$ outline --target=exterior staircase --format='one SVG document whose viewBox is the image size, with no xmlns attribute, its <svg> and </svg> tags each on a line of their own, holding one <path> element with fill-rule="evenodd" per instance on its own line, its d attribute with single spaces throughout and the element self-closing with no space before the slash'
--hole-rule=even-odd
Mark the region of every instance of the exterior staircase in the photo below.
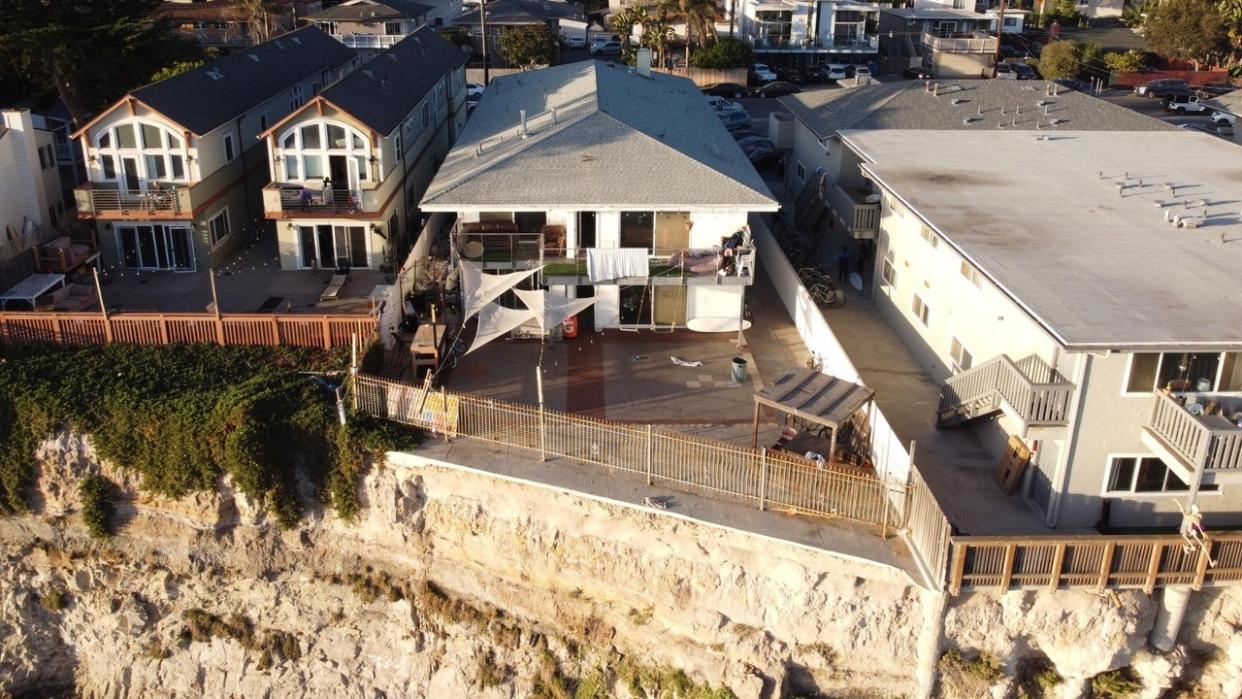
<svg viewBox="0 0 1242 699">
<path fill-rule="evenodd" d="M 1062 426 L 1068 423 L 1068 407 L 1075 385 L 1063 379 L 1052 367 L 1034 354 L 1016 362 L 1005 355 L 1001 355 L 950 378 L 942 386 L 936 426 L 943 428 L 955 427 L 1003 412 L 1019 420 L 1024 434 L 1031 426 Z"/>
<path fill-rule="evenodd" d="M 794 224 L 795 229 L 801 231 L 813 231 L 815 226 L 827 210 L 825 202 L 825 191 L 828 186 L 825 173 L 822 167 L 817 167 L 805 183 L 796 200 L 794 209 L 795 213 Z"/>
</svg>

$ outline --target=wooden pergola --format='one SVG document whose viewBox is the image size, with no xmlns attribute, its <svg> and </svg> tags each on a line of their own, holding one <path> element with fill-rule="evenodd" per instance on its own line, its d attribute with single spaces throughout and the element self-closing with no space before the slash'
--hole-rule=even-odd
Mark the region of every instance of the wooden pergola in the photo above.
<svg viewBox="0 0 1242 699">
<path fill-rule="evenodd" d="M 788 370 L 772 383 L 756 393 L 754 397 L 755 404 L 752 446 L 757 448 L 760 411 L 765 406 L 802 419 L 808 422 L 824 425 L 831 429 L 829 461 L 833 460 L 840 425 L 848 421 L 860 410 L 866 407 L 869 414 L 874 401 L 874 391 L 868 387 L 805 368 Z"/>
</svg>

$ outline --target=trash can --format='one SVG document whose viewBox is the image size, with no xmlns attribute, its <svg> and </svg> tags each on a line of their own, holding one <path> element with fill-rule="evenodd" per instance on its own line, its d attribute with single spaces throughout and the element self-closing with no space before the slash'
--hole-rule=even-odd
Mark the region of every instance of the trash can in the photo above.
<svg viewBox="0 0 1242 699">
<path fill-rule="evenodd" d="M 577 337 L 578 333 L 578 324 L 576 316 L 570 316 L 563 322 L 563 337 L 567 339 L 573 339 Z"/>
<path fill-rule="evenodd" d="M 739 356 L 732 358 L 732 382 L 742 384 L 747 378 L 747 360 Z"/>
</svg>

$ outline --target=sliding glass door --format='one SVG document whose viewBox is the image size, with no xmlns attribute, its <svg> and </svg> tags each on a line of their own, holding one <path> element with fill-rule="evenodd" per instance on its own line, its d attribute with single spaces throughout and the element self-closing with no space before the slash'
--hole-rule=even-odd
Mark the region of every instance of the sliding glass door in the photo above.
<svg viewBox="0 0 1242 699">
<path fill-rule="evenodd" d="M 117 227 L 121 257 L 123 266 L 129 269 L 146 270 L 195 271 L 191 228 L 187 226 L 155 224 L 145 225 L 123 225 Z"/>
<path fill-rule="evenodd" d="M 303 269 L 335 269 L 343 267 L 358 268 L 369 268 L 369 256 L 366 226 L 349 226 L 322 224 L 314 226 L 298 226 L 300 264 Z"/>
</svg>

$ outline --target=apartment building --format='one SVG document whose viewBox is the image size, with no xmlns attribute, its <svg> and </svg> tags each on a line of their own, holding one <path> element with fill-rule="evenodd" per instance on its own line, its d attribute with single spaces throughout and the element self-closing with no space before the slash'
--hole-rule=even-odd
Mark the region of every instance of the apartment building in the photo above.
<svg viewBox="0 0 1242 699">
<path fill-rule="evenodd" d="M 595 297 L 594 328 L 738 327 L 745 287 L 753 282 L 756 261 L 746 225 L 749 212 L 777 210 L 777 202 L 691 81 L 649 71 L 645 50 L 635 70 L 594 60 L 499 77 L 486 90 L 474 115 L 422 200 L 423 211 L 457 214 L 452 240 L 455 258 L 470 260 L 491 271 L 540 268 L 532 283 L 569 298 Z"/>
<path fill-rule="evenodd" d="M 72 180 L 62 182 L 62 152 L 54 130 L 58 125 L 25 109 L 7 109 L 0 112 L 0 172 L 5 174 L 0 179 L 0 290 L 6 289 L 38 270 L 41 261 L 33 251 L 58 235 L 57 229 L 66 223 L 71 213 L 72 201 L 65 198 L 65 184 L 72 185 Z"/>
<path fill-rule="evenodd" d="M 158 16 L 172 23 L 176 30 L 194 39 L 201 47 L 228 50 L 249 48 L 269 37 L 285 33 L 295 28 L 299 19 L 320 10 L 322 6 L 321 0 L 274 0 L 264 3 L 262 15 L 258 16 L 248 7 L 232 0 L 205 0 L 192 2 L 165 1 L 156 10 Z M 255 26 L 257 21 L 267 26 Z"/>
<path fill-rule="evenodd" d="M 273 180 L 262 192 L 265 216 L 276 221 L 282 270 L 336 269 L 341 267 L 377 269 L 408 249 L 410 233 L 419 225 L 418 201 L 465 123 L 465 54 L 454 45 L 438 37 L 429 27 L 423 27 L 322 92 L 262 133 Z"/>
<path fill-rule="evenodd" d="M 420 28 L 429 24 L 442 25 L 445 19 L 460 14 L 461 6 L 458 0 L 455 7 L 416 3 L 409 0 L 349 0 L 309 15 L 306 19 L 348 47 L 359 51 L 367 59 L 381 51 L 391 48 Z"/>
<path fill-rule="evenodd" d="M 101 112 L 73 135 L 82 142 L 89 182 L 75 189 L 78 217 L 95 221 L 105 268 L 188 271 L 219 265 L 235 250 L 249 224 L 263 216 L 260 188 L 269 181 L 267 153 L 257 136 L 358 64 L 357 55 L 315 27 L 305 27 L 247 50 L 222 57 L 183 74 L 136 89 Z"/>
<path fill-rule="evenodd" d="M 873 60 L 879 49 L 879 5 L 845 0 L 792 0 L 775 3 L 756 0 L 740 0 L 737 6 L 737 37 L 749 42 L 755 52 L 765 59 L 809 63 L 836 62 L 857 62 Z"/>
<path fill-rule="evenodd" d="M 874 264 L 875 305 L 936 378 L 944 381 L 937 418 L 940 428 L 974 430 L 998 459 L 1010 438 L 1018 437 L 1032 456 L 1019 490 L 1055 528 L 1120 528 L 1177 527 L 1183 508 L 1200 507 L 1206 527 L 1242 524 L 1242 308 L 1236 300 L 1242 233 L 1231 194 L 1242 155 L 1211 136 L 1174 129 L 1118 132 L 1051 129 L 1035 133 L 991 126 L 987 129 L 929 132 L 914 130 L 845 130 L 840 141 L 861 157 L 860 171 L 881 199 Z"/>
</svg>

